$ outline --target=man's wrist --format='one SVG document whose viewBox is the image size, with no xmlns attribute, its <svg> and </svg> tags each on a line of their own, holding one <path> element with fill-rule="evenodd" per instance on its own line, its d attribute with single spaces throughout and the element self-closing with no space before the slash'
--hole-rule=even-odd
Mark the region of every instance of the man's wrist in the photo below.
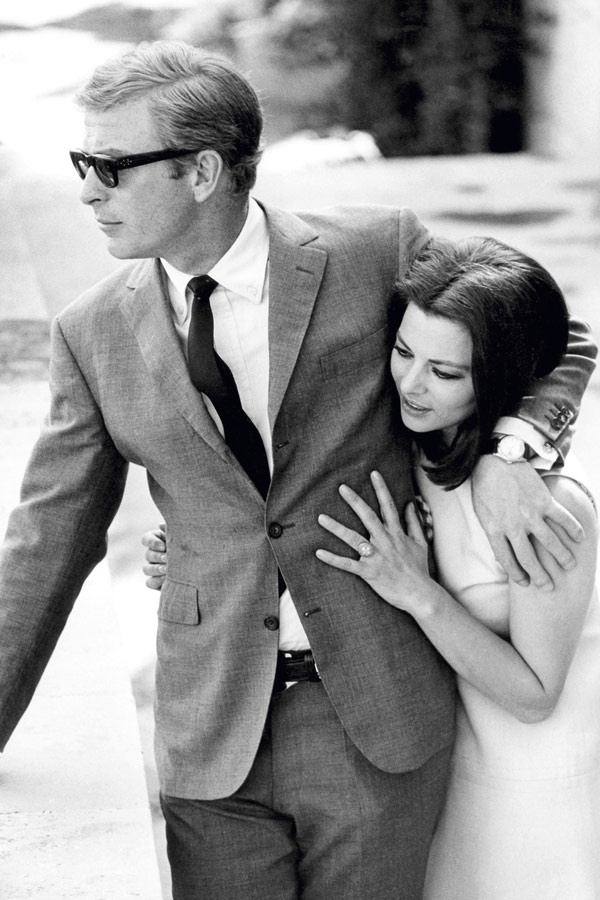
<svg viewBox="0 0 600 900">
<path fill-rule="evenodd" d="M 493 430 L 493 436 L 499 436 L 513 434 L 520 438 L 532 449 L 533 453 L 530 463 L 537 469 L 548 470 L 552 468 L 561 457 L 556 448 L 546 435 L 535 428 L 530 422 L 513 416 L 505 416 L 498 420 Z"/>
<path fill-rule="evenodd" d="M 535 455 L 535 451 L 521 438 L 515 435 L 509 434 L 495 434 L 490 440 L 486 452 L 500 459 L 509 464 L 530 461 Z"/>
</svg>

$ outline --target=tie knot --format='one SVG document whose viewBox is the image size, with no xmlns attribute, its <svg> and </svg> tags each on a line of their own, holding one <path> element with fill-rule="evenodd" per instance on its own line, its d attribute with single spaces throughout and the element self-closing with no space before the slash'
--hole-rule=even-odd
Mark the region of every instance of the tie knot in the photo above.
<svg viewBox="0 0 600 900">
<path fill-rule="evenodd" d="M 188 287 L 193 294 L 195 300 L 199 300 L 201 302 L 206 302 L 218 284 L 213 278 L 206 274 L 203 275 L 195 276 L 188 282 Z"/>
</svg>

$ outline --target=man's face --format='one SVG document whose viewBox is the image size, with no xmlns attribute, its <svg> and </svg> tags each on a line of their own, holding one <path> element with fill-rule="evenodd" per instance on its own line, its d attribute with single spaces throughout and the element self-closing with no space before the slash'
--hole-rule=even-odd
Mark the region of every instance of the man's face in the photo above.
<svg viewBox="0 0 600 900">
<path fill-rule="evenodd" d="M 100 228 L 108 239 L 108 251 L 119 259 L 163 257 L 185 271 L 182 261 L 188 257 L 188 245 L 194 242 L 196 232 L 194 226 L 200 211 L 192 190 L 194 175 L 193 170 L 176 180 L 171 176 L 171 162 L 165 160 L 119 172 L 117 188 L 103 186 L 92 167 L 87 173 L 80 195 L 82 202 L 91 206 Z M 83 151 L 92 154 L 102 154 L 119 157 L 164 149 L 164 144 L 158 136 L 145 98 L 140 98 L 105 111 L 86 111 Z"/>
</svg>

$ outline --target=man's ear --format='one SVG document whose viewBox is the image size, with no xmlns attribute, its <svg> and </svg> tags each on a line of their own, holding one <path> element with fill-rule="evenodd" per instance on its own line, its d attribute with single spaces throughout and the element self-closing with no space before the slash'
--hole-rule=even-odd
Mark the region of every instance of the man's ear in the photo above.
<svg viewBox="0 0 600 900">
<path fill-rule="evenodd" d="M 193 186 L 195 198 L 197 202 L 203 202 L 209 198 L 215 191 L 222 176 L 224 167 L 222 158 L 218 152 L 209 149 L 200 151 L 196 155 L 196 163 L 193 169 L 194 177 L 194 181 Z"/>
</svg>

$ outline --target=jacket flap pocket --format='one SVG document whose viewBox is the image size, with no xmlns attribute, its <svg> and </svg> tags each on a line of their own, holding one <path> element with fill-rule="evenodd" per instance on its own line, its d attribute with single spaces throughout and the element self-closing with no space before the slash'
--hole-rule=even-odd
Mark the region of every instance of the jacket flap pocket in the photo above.
<svg viewBox="0 0 600 900">
<path fill-rule="evenodd" d="M 162 589 L 158 612 L 159 620 L 188 625 L 198 625 L 201 619 L 198 598 L 198 590 L 195 585 L 167 580 Z"/>
<path fill-rule="evenodd" d="M 388 352 L 392 351 L 388 344 L 388 328 L 384 327 L 360 340 L 322 356 L 320 361 L 322 374 L 325 379 L 333 378 L 359 372 L 367 365 L 376 362 L 383 366 L 387 363 Z"/>
</svg>

